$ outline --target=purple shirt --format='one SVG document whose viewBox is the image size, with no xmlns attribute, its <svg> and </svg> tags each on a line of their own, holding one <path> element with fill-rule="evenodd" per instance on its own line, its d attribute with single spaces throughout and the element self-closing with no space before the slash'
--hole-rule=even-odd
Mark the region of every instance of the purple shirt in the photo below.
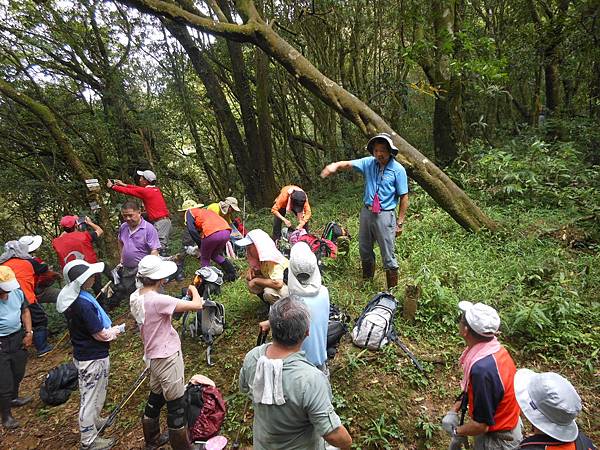
<svg viewBox="0 0 600 450">
<path fill-rule="evenodd" d="M 119 231 L 119 239 L 122 245 L 121 256 L 121 261 L 125 267 L 132 268 L 137 268 L 139 261 L 145 256 L 150 254 L 152 250 L 160 249 L 161 247 L 157 231 L 153 225 L 141 218 L 140 225 L 132 232 L 126 222 L 122 224 Z"/>
<path fill-rule="evenodd" d="M 181 350 L 181 345 L 178 333 L 172 326 L 171 318 L 177 303 L 178 299 L 167 295 L 160 294 L 156 292 L 149 292 L 143 295 L 144 313 L 144 322 L 141 328 L 141 333 L 144 345 L 144 351 L 145 355 L 148 359 L 165 358 Z"/>
</svg>

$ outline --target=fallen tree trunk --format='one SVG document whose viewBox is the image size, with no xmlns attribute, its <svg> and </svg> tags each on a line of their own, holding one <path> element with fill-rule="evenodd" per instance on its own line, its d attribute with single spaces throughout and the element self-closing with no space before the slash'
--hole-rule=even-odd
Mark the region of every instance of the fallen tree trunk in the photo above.
<svg viewBox="0 0 600 450">
<path fill-rule="evenodd" d="M 334 110 L 352 122 L 368 137 L 381 132 L 389 133 L 400 151 L 397 159 L 406 169 L 410 177 L 417 181 L 451 217 L 465 229 L 477 231 L 483 228 L 494 230 L 497 226 L 448 176 L 427 158 L 395 132 L 387 123 L 366 104 L 323 74 L 299 52 L 273 30 L 274 22 L 267 23 L 260 16 L 251 0 L 236 0 L 236 10 L 243 20 L 242 24 L 215 21 L 196 10 L 185 0 L 181 1 L 186 6 L 181 6 L 161 0 L 117 0 L 122 3 L 131 5 L 142 11 L 161 17 L 166 17 L 195 28 L 206 33 L 241 42 L 247 42 L 256 45 L 281 65 L 301 84 Z M 214 2 L 208 1 L 209 6 L 215 8 Z"/>
</svg>

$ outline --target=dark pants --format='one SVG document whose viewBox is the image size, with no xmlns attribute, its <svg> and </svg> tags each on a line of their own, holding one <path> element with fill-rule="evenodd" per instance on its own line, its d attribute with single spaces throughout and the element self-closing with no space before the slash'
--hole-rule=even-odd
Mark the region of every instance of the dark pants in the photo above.
<svg viewBox="0 0 600 450">
<path fill-rule="evenodd" d="M 32 326 L 34 330 L 41 327 L 46 328 L 48 325 L 48 318 L 45 311 L 42 306 L 38 303 L 34 303 L 29 305 L 29 309 L 31 316 Z"/>
<path fill-rule="evenodd" d="M 282 222 L 283 224 L 282 220 L 275 216 L 274 219 L 273 225 L 272 238 L 273 240 L 277 240 L 281 238 Z M 279 211 L 280 214 L 285 217 L 286 215 L 286 208 L 281 208 Z M 309 230 L 308 221 L 303 227 L 307 232 L 308 234 Z"/>
<path fill-rule="evenodd" d="M 27 352 L 23 347 L 22 343 L 24 336 L 23 329 L 8 336 L 0 337 L 0 399 L 9 401 L 18 397 L 19 387 L 25 373 L 27 358 Z"/>
</svg>

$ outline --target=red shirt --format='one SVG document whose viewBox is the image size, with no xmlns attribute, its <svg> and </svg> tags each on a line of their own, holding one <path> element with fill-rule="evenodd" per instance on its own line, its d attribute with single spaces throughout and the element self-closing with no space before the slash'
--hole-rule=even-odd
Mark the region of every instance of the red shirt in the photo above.
<svg viewBox="0 0 600 450">
<path fill-rule="evenodd" d="M 92 244 L 93 240 L 92 235 L 86 231 L 75 231 L 63 234 L 52 241 L 52 245 L 57 254 L 59 263 L 62 269 L 69 261 L 76 259 L 82 259 L 89 263 L 97 263 L 97 256 Z"/>
<path fill-rule="evenodd" d="M 113 185 L 112 188 L 115 191 L 136 197 L 142 199 L 149 221 L 154 222 L 162 218 L 169 217 L 170 214 L 163 196 L 159 188 L 155 186 L 151 185 L 144 187 L 132 185 L 121 186 Z"/>
</svg>

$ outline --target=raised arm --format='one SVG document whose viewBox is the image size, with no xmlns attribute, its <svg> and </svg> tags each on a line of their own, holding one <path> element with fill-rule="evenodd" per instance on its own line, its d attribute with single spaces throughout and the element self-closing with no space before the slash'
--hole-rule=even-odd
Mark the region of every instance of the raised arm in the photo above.
<svg viewBox="0 0 600 450">
<path fill-rule="evenodd" d="M 352 161 L 339 161 L 332 163 L 328 164 L 322 171 L 320 175 L 323 179 L 335 173 L 339 170 L 350 170 L 352 167 Z"/>
</svg>

